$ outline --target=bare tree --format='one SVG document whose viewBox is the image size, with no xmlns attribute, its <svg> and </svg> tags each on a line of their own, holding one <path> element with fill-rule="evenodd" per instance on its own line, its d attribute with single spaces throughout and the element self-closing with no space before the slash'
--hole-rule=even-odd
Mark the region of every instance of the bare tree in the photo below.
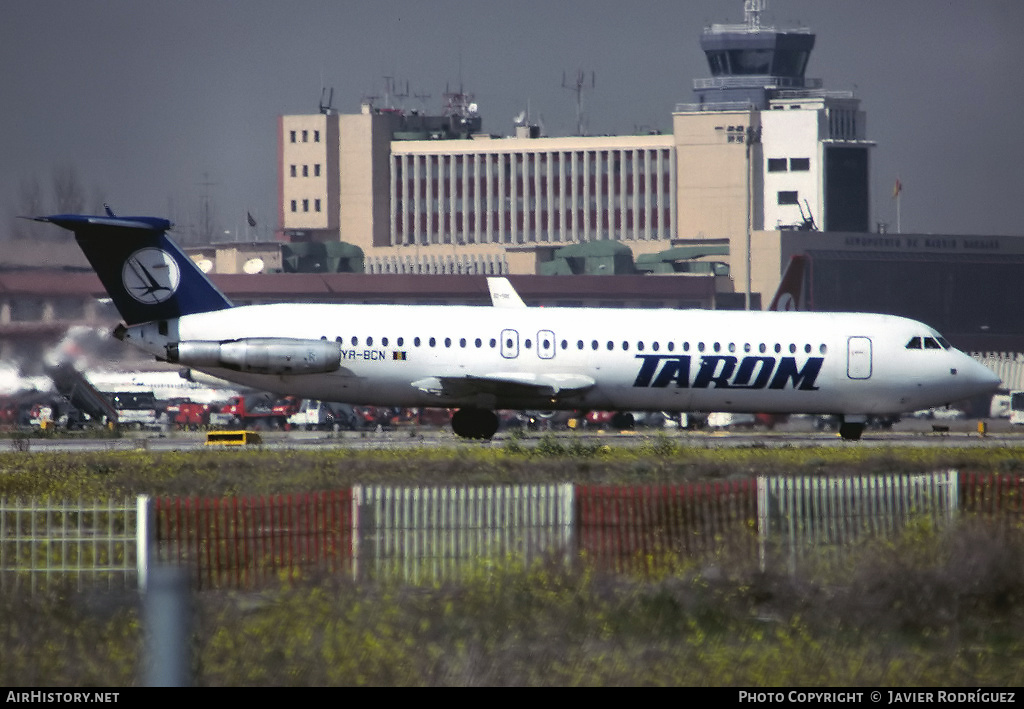
<svg viewBox="0 0 1024 709">
<path fill-rule="evenodd" d="M 38 178 L 34 176 L 21 180 L 17 212 L 14 216 L 34 216 L 57 213 L 63 214 L 80 213 L 84 211 L 86 203 L 86 191 L 76 166 L 68 164 L 55 166 L 52 171 L 51 194 L 48 199 Z M 72 238 L 65 230 L 39 223 L 21 219 L 12 219 L 12 225 L 8 233 L 12 238 L 51 241 L 63 241 Z M 89 200 L 92 204 L 91 208 L 96 213 L 102 213 L 103 199 L 102 194 L 98 189 L 94 189 Z"/>
<path fill-rule="evenodd" d="M 19 206 L 16 216 L 37 216 L 45 213 L 43 193 L 39 180 L 35 177 L 21 180 L 19 188 Z M 9 235 L 15 239 L 39 239 L 46 238 L 53 230 L 42 224 L 22 219 L 13 219 Z"/>
<path fill-rule="evenodd" d="M 81 213 L 85 204 L 84 190 L 76 168 L 72 165 L 67 164 L 55 167 L 53 171 L 53 191 L 57 213 L 66 214 Z"/>
</svg>

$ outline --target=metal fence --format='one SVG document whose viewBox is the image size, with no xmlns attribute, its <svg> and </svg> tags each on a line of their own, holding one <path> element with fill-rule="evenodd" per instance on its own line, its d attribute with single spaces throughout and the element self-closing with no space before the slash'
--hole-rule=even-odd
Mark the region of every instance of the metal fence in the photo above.
<svg viewBox="0 0 1024 709">
<path fill-rule="evenodd" d="M 26 587 L 32 591 L 48 586 L 53 582 L 73 583 L 80 589 L 87 587 L 129 587 L 139 584 L 144 585 L 147 566 L 145 535 L 148 500 L 143 496 L 135 499 L 66 502 L 28 501 L 0 499 L 0 588 L 6 591 Z"/>
<path fill-rule="evenodd" d="M 404 579 L 449 577 L 463 572 L 478 560 L 515 557 L 528 563 L 543 556 L 569 557 L 572 549 L 573 486 L 566 484 L 544 485 L 410 488 L 406 487 L 356 486 L 352 493 L 358 512 L 355 557 L 359 576 L 395 574 Z"/>
<path fill-rule="evenodd" d="M 223 498 L 160 498 L 155 503 L 154 556 L 157 561 L 187 567 L 194 582 L 199 588 L 236 588 L 253 587 L 272 579 L 288 578 L 313 570 L 329 573 L 346 572 L 352 570 L 352 490 L 345 490 L 321 493 Z"/>
<path fill-rule="evenodd" d="M 960 474 L 950 471 L 918 475 L 763 477 L 753 480 L 656 486 L 570 485 L 423 487 L 360 486 L 324 493 L 226 498 L 140 498 L 120 501 L 60 503 L 0 500 L 0 586 L 37 589 L 57 580 L 79 586 L 145 586 L 150 561 L 185 568 L 198 588 L 254 588 L 271 581 L 318 573 L 413 580 L 452 578 L 491 560 L 580 560 L 606 570 L 648 573 L 691 561 L 701 562 L 727 555 L 754 563 L 795 565 L 814 553 L 842 551 L 861 540 L 897 534 L 909 521 L 925 518 L 939 525 L 962 511 L 999 518 L 1001 524 L 1022 524 L 1024 476 Z"/>
<path fill-rule="evenodd" d="M 618 571 L 655 571 L 685 560 L 708 560 L 724 554 L 756 555 L 757 486 L 754 480 L 728 482 L 698 483 L 656 486 L 582 486 L 577 488 L 576 523 L 579 550 L 587 559 L 601 568 Z"/>
<path fill-rule="evenodd" d="M 894 535 L 911 521 L 924 519 L 940 524 L 951 519 L 959 507 L 959 475 L 955 470 L 940 473 L 896 475 L 762 477 L 758 479 L 758 536 L 761 544 L 760 558 L 763 569 L 770 554 L 782 554 L 792 571 L 800 559 L 809 553 L 820 555 L 824 551 L 839 551 L 867 538 L 884 538 Z"/>
</svg>

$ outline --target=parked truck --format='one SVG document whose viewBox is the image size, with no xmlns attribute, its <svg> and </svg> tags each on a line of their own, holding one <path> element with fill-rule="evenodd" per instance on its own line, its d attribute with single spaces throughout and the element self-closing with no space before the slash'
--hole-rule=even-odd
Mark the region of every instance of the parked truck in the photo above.
<svg viewBox="0 0 1024 709">
<path fill-rule="evenodd" d="M 361 420 L 356 411 L 350 405 L 307 399 L 303 399 L 299 405 L 297 410 L 287 418 L 287 423 L 293 427 L 308 430 L 354 430 L 360 426 Z"/>
<path fill-rule="evenodd" d="M 176 409 L 173 413 L 173 421 L 177 427 L 186 430 L 196 430 L 207 427 L 210 422 L 210 417 L 213 412 L 213 408 L 210 404 L 206 404 L 188 401 L 183 401 L 176 404 Z M 168 411 L 168 417 L 171 417 L 171 411 L 169 406 Z"/>
<path fill-rule="evenodd" d="M 120 426 L 129 428 L 146 429 L 156 428 L 161 424 L 164 414 L 163 410 L 159 406 L 152 391 L 146 392 L 113 392 L 108 394 L 109 399 L 117 413 L 117 421 Z"/>
<path fill-rule="evenodd" d="M 233 397 L 219 411 L 210 414 L 209 420 L 210 426 L 230 428 L 240 428 L 260 430 L 280 429 L 286 426 L 288 417 L 297 411 L 300 400 L 294 397 L 275 398 L 272 394 L 262 393 Z"/>
</svg>

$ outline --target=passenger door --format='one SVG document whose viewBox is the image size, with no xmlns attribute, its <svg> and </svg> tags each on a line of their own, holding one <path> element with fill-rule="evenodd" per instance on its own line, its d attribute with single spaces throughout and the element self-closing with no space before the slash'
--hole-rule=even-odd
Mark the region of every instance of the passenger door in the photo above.
<svg viewBox="0 0 1024 709">
<path fill-rule="evenodd" d="M 848 378 L 862 380 L 870 379 L 872 372 L 872 344 L 870 338 L 861 336 L 853 336 L 848 338 Z"/>
</svg>

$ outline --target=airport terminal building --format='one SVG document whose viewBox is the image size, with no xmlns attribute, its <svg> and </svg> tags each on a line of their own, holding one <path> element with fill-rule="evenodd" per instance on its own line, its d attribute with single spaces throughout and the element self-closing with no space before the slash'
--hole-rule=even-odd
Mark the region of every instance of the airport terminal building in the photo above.
<svg viewBox="0 0 1024 709">
<path fill-rule="evenodd" d="M 865 116 L 852 92 L 824 91 L 820 80 L 804 77 L 815 37 L 808 30 L 776 31 L 749 18 L 746 25 L 713 25 L 700 38 L 713 76 L 695 80 L 693 102 L 677 104 L 670 134 L 544 137 L 524 117 L 507 138 L 485 132 L 479 109 L 465 93 L 446 93 L 444 109 L 437 117 L 364 102 L 359 113 L 342 115 L 328 108 L 317 114 L 281 116 L 279 120 L 279 220 L 282 238 L 292 241 L 343 241 L 362 248 L 369 273 L 412 273 L 533 274 L 565 245 L 607 240 L 623 243 L 637 256 L 710 239 L 729 240 L 733 278 L 745 285 L 745 259 L 735 259 L 749 232 L 817 228 L 831 232 L 869 231 L 868 173 L 871 147 Z"/>
</svg>

